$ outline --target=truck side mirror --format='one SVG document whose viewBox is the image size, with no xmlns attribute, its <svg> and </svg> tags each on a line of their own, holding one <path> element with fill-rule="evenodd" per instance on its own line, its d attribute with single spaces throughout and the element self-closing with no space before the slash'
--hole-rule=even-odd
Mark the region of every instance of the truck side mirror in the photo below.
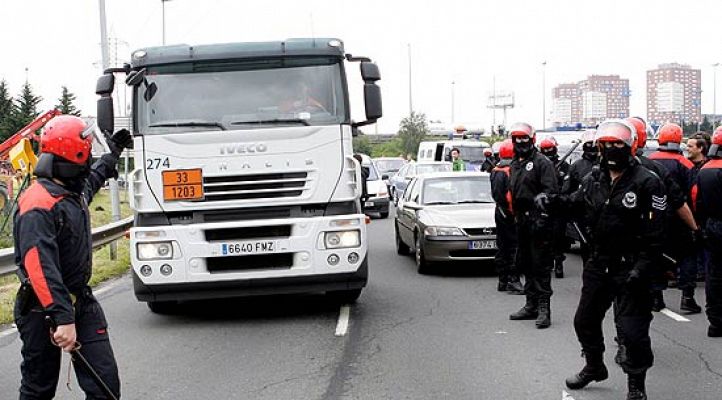
<svg viewBox="0 0 722 400">
<path fill-rule="evenodd" d="M 381 79 L 380 74 L 379 68 L 375 63 L 371 62 L 362 62 L 360 65 L 362 79 L 367 83 L 372 83 L 377 81 Z"/>
<path fill-rule="evenodd" d="M 99 77 L 96 84 L 96 94 L 102 96 L 106 95 L 110 95 L 114 92 L 115 78 L 111 72 L 110 74 L 105 74 Z"/>
<path fill-rule="evenodd" d="M 366 120 L 374 122 L 382 117 L 382 105 L 381 92 L 380 87 L 373 83 L 365 83 L 364 86 L 364 94 L 365 108 Z"/>
<path fill-rule="evenodd" d="M 111 134 L 114 130 L 114 107 L 112 95 L 114 88 L 115 78 L 112 72 L 99 77 L 96 86 L 96 94 L 101 96 L 97 101 L 97 124 L 102 133 Z"/>
</svg>

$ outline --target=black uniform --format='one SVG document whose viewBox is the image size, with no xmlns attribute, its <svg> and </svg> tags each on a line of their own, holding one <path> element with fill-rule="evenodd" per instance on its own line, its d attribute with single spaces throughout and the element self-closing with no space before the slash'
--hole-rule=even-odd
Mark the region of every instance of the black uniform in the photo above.
<svg viewBox="0 0 722 400">
<path fill-rule="evenodd" d="M 563 276 L 563 262 L 566 258 L 565 253 L 569 246 L 566 231 L 567 219 L 563 213 L 559 213 L 554 216 L 554 241 L 553 245 L 554 249 L 554 268 L 558 278 Z M 556 169 L 558 180 L 558 188 L 561 190 L 568 174 L 570 169 L 570 164 L 564 161 L 560 161 L 558 154 L 548 158 L 553 162 Z"/>
<path fill-rule="evenodd" d="M 707 246 L 710 251 L 710 256 L 706 278 L 706 311 L 710 326 L 710 334 L 715 330 L 717 336 L 722 335 L 722 159 L 717 158 L 709 161 L 700 169 L 696 182 L 695 208 L 699 222 L 707 237 Z"/>
<path fill-rule="evenodd" d="M 92 270 L 92 240 L 88 204 L 109 177 L 118 175 L 115 167 L 118 159 L 116 155 L 107 154 L 94 164 L 82 194 L 73 192 L 49 179 L 40 178 L 21 195 L 14 221 L 15 260 L 20 270 L 28 279 L 21 287 L 16 300 L 14 317 L 22 342 L 22 354 L 20 399 L 50 399 L 54 396 L 60 372 L 61 349 L 51 343 L 44 316 L 51 316 L 58 325 L 76 323 L 77 341 L 83 345 L 80 350 L 118 398 L 120 387 L 117 368 L 108 336 L 107 323 L 102 309 L 88 285 Z M 82 368 L 75 368 L 79 384 L 89 399 L 106 399 L 104 395 Z"/>
<path fill-rule="evenodd" d="M 481 171 L 484 172 L 491 173 L 491 172 L 494 168 L 496 165 L 496 163 L 492 156 L 488 157 L 485 157 L 485 158 L 480 168 Z"/>
<path fill-rule="evenodd" d="M 513 212 L 511 205 L 511 197 L 509 175 L 510 177 L 510 168 L 509 161 L 504 160 L 492 170 L 490 177 L 492 195 L 496 204 L 495 215 L 497 250 L 495 257 L 495 264 L 499 277 L 500 286 L 505 286 L 510 282 L 519 282 L 519 275 L 514 264 L 514 257 L 516 253 L 517 246 L 516 229 Z"/>
<path fill-rule="evenodd" d="M 642 374 L 653 364 L 649 327 L 652 319 L 649 283 L 658 265 L 656 254 L 661 253 L 668 198 L 660 178 L 634 161 L 614 183 L 606 172 L 588 174 L 579 189 L 556 204 L 586 219 L 590 224 L 592 252 L 589 260 L 584 266 L 582 292 L 574 323 L 576 332 L 584 353 L 589 358 L 600 359 L 605 348 L 602 330 L 602 322 L 605 314 L 614 301 L 620 309 L 616 316 L 623 334 L 621 339 L 626 348 L 626 357 L 621 364 L 626 374 Z"/>
<path fill-rule="evenodd" d="M 512 205 L 515 215 L 518 245 L 515 264 L 518 272 L 525 276 L 525 283 L 524 288 L 528 303 L 535 304 L 540 300 L 547 300 L 552 296 L 551 279 L 551 271 L 553 267 L 552 239 L 553 233 L 553 222 L 549 216 L 536 210 L 534 203 L 535 197 L 541 193 L 552 194 L 558 193 L 558 186 L 557 175 L 552 162 L 545 156 L 539 153 L 536 149 L 532 149 L 530 156 L 523 160 L 517 157 L 512 160 L 510 178 L 512 197 Z"/>
<path fill-rule="evenodd" d="M 597 161 L 598 153 L 594 152 L 584 152 L 581 158 L 572 163 L 564 180 L 561 190 L 563 194 L 569 194 L 574 192 L 580 187 L 583 180 L 587 175 L 591 173 L 593 167 Z M 585 241 L 589 241 L 588 227 L 582 219 L 575 219 L 571 222 L 576 223 L 575 230 L 579 228 L 579 232 L 573 232 L 578 237 L 580 244 L 580 252 L 583 262 L 587 261 L 589 257 L 589 244 Z"/>
</svg>

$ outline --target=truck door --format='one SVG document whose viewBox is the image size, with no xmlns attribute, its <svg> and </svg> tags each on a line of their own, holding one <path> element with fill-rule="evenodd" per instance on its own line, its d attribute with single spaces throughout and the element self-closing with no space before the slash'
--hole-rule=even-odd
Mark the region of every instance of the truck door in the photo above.
<svg viewBox="0 0 722 400">
<path fill-rule="evenodd" d="M 445 145 L 442 143 L 437 143 L 436 148 L 434 159 L 434 161 L 445 161 L 445 157 L 444 150 Z"/>
</svg>

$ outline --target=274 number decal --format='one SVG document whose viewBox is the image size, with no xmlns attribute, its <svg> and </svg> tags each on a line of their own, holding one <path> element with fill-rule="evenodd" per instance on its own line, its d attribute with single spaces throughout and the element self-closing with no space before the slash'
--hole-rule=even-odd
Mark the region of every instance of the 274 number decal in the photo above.
<svg viewBox="0 0 722 400">
<path fill-rule="evenodd" d="M 155 169 L 160 169 L 161 166 L 165 168 L 170 168 L 170 164 L 168 156 L 164 158 L 152 158 L 146 159 L 146 169 L 150 170 Z"/>
</svg>

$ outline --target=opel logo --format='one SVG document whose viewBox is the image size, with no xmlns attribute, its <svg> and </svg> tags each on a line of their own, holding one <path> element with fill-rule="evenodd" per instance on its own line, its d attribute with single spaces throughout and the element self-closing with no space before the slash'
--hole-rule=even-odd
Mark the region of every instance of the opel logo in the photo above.
<svg viewBox="0 0 722 400">
<path fill-rule="evenodd" d="M 220 150 L 220 155 L 243 154 L 263 153 L 267 151 L 267 146 L 263 143 L 245 143 L 241 144 L 234 144 L 224 145 Z"/>
</svg>

